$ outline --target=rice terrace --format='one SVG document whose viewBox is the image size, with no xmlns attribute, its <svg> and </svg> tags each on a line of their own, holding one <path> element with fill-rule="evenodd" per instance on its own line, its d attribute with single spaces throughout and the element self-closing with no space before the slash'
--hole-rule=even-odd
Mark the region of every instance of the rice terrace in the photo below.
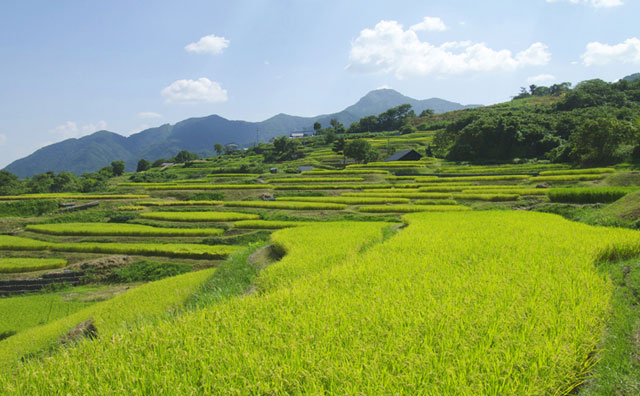
<svg viewBox="0 0 640 396">
<path fill-rule="evenodd" d="M 79 91 L 90 74 L 105 97 L 99 101 L 116 125 L 128 125 L 113 109 L 154 102 L 141 93 L 161 75 L 199 70 L 201 63 L 228 79 L 229 92 L 210 79 L 178 80 L 160 91 L 163 102 L 137 116 L 145 124 L 127 137 L 106 131 L 106 122 L 84 126 L 70 121 L 52 130 L 39 149 L 20 159 L 19 134 L 0 134 L 0 151 L 15 160 L 0 171 L 0 395 L 640 395 L 640 72 L 640 41 L 633 37 L 614 45 L 563 37 L 515 51 L 490 49 L 492 27 L 462 9 L 411 2 L 413 10 L 402 10 L 403 23 L 380 16 L 392 15 L 390 5 L 330 2 L 325 4 L 226 5 L 217 4 L 155 5 L 144 9 L 163 23 L 128 19 L 141 5 L 96 5 L 93 23 L 105 30 L 107 20 L 123 31 L 96 38 L 96 53 L 127 57 L 130 71 L 112 60 L 88 69 L 78 57 L 76 74 L 69 75 L 58 62 L 67 45 L 89 46 L 64 27 L 33 52 L 37 59 L 50 60 L 61 81 L 78 78 L 59 99 L 86 115 L 99 100 Z M 593 19 L 633 30 L 637 6 L 626 1 L 534 1 L 517 9 L 487 5 L 497 16 L 486 16 L 505 36 L 499 21 L 515 18 L 537 24 L 540 10 L 558 10 L 570 25 Z M 256 117 L 275 109 L 342 103 L 331 84 L 346 84 L 340 92 L 359 89 L 354 80 L 371 85 L 388 79 L 409 92 L 428 95 L 430 90 L 493 104 L 463 105 L 437 98 L 416 100 L 383 85 L 340 112 L 310 117 L 279 114 L 262 122 L 233 121 L 214 114 L 169 124 L 192 113 L 217 111 Z M 325 29 L 277 19 L 273 14 L 333 16 L 340 22 L 326 39 L 347 36 L 348 66 L 335 67 L 332 53 L 308 63 L 306 51 L 284 55 L 299 37 L 283 39 L 282 30 L 296 31 L 322 49 Z M 154 31 L 163 46 L 180 46 L 169 59 L 157 57 L 143 30 Z M 250 48 L 245 33 L 254 22 L 266 38 L 281 40 L 282 49 L 264 40 Z M 12 43 L 7 71 L 35 67 Z M 18 114 L 27 114 L 20 91 L 0 77 L 16 100 L 0 102 Z M 77 16 L 80 30 L 86 10 L 56 10 L 41 4 L 59 18 Z M 10 2 L 0 7 L 24 22 L 29 12 Z M 477 35 L 481 41 L 453 41 L 453 31 Z M 19 122 L 0 111 L 0 118 L 17 130 L 28 117 Z M 426 15 L 446 8 L 453 22 Z M 111 67 L 131 85 L 131 90 L 110 77 Z M 525 39 L 520 28 L 510 24 L 516 45 Z M 157 60 L 143 70 L 138 68 L 144 57 Z M 246 14 L 255 7 L 261 20 L 251 21 Z M 561 37 L 555 20 L 544 27 Z M 552 44 L 579 52 L 569 57 Z M 251 85 L 256 91 L 249 95 L 238 87 Z M 290 89 L 297 91 L 294 99 L 280 93 Z M 212 29 L 226 34 L 199 37 Z M 436 45 L 436 34 L 452 39 Z M 63 111 L 53 99 L 51 112 Z M 5 153 L 4 140 L 16 146 Z M 40 103 L 35 90 L 27 99 Z M 299 78 L 307 70 L 315 77 Z"/>
</svg>

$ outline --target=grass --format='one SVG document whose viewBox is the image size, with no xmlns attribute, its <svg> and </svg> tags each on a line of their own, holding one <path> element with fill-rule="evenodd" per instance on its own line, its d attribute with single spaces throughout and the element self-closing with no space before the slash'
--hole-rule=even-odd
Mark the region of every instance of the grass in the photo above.
<svg viewBox="0 0 640 396">
<path fill-rule="evenodd" d="M 168 228 L 154 227 L 136 224 L 108 223 L 64 223 L 60 224 L 47 224 L 27 225 L 25 230 L 52 235 L 94 235 L 117 236 L 202 236 L 219 235 L 223 233 L 223 229 L 211 228 Z"/>
<path fill-rule="evenodd" d="M 279 178 L 269 179 L 269 182 L 274 183 L 296 183 L 319 182 L 325 182 L 329 183 L 338 182 L 360 182 L 365 180 L 361 177 L 291 177 L 289 178 Z"/>
<path fill-rule="evenodd" d="M 408 226 L 383 242 L 383 225 L 360 223 L 323 223 L 274 233 L 273 242 L 286 256 L 257 275 L 255 294 L 223 298 L 203 309 L 87 342 L 44 359 L 27 361 L 9 375 L 0 375 L 0 387 L 5 393 L 62 394 L 148 393 L 163 394 L 433 394 L 454 395 L 501 394 L 567 394 L 584 381 L 595 362 L 592 353 L 600 343 L 614 286 L 593 266 L 601 250 L 608 245 L 640 243 L 639 235 L 629 230 L 598 228 L 567 221 L 555 216 L 536 212 L 414 213 L 406 217 Z M 7 350 L 6 339 L 0 348 Z"/>
<path fill-rule="evenodd" d="M 494 202 L 511 201 L 515 201 L 520 198 L 520 194 L 498 193 L 483 193 L 479 192 L 477 193 L 453 193 L 452 196 L 454 199 L 465 200 L 471 200 L 490 201 Z"/>
<path fill-rule="evenodd" d="M 605 174 L 570 174 L 566 175 L 544 176 L 531 177 L 528 181 L 535 182 L 564 182 L 587 181 L 593 181 L 603 179 L 605 176 Z"/>
<path fill-rule="evenodd" d="M 444 212 L 453 211 L 467 211 L 472 209 L 466 206 L 454 205 L 444 204 L 446 205 L 433 204 L 428 205 L 380 205 L 362 206 L 358 208 L 359 211 L 373 213 L 401 213 L 424 212 L 429 212 L 440 211 Z"/>
<path fill-rule="evenodd" d="M 364 169 L 346 169 L 344 170 L 330 170 L 308 171 L 304 171 L 300 174 L 305 175 L 331 175 L 352 174 L 381 174 L 386 175 L 390 173 L 384 170 Z"/>
<path fill-rule="evenodd" d="M 148 190 L 231 190 L 272 189 L 274 186 L 266 184 L 240 184 L 236 185 L 230 184 L 206 184 L 186 185 L 181 185 L 152 186 L 144 187 Z"/>
<path fill-rule="evenodd" d="M 613 202 L 621 198 L 633 190 L 632 188 L 618 187 L 603 188 L 599 187 L 593 188 L 578 188 L 552 189 L 548 190 L 547 194 L 551 202 L 572 203 L 606 203 Z"/>
<path fill-rule="evenodd" d="M 219 200 L 192 200 L 188 201 L 180 200 L 176 200 L 172 201 L 140 201 L 136 203 L 137 205 L 150 206 L 199 206 L 197 205 L 210 206 L 221 205 L 223 201 Z"/>
<path fill-rule="evenodd" d="M 298 210 L 344 210 L 348 205 L 342 204 L 319 202 L 307 202 L 285 201 L 227 201 L 222 205 L 230 207 L 247 207 L 252 208 L 275 209 Z"/>
<path fill-rule="evenodd" d="M 153 212 L 141 213 L 139 217 L 146 219 L 177 221 L 202 222 L 233 221 L 259 219 L 259 215 L 231 212 L 215 212 L 212 211 L 208 212 Z"/>
<path fill-rule="evenodd" d="M 611 173 L 615 172 L 615 168 L 592 168 L 588 169 L 575 169 L 559 170 L 543 171 L 539 172 L 539 176 L 545 176 L 566 175 L 572 175 L 579 174 L 577 175 L 594 174 L 598 174 Z"/>
<path fill-rule="evenodd" d="M 0 258 L 0 273 L 17 273 L 62 268 L 66 266 L 68 262 L 64 259 L 46 258 Z"/>
<path fill-rule="evenodd" d="M 453 200 L 447 200 L 443 199 L 437 200 L 422 199 L 414 200 L 414 204 L 419 205 L 457 205 L 458 203 L 457 201 Z"/>
<path fill-rule="evenodd" d="M 400 191 L 396 192 L 392 192 L 378 193 L 374 192 L 368 193 L 345 193 L 341 196 L 350 197 L 363 197 L 367 198 L 371 197 L 386 198 L 406 198 L 415 199 L 413 198 L 422 199 L 452 199 L 452 194 L 448 193 L 438 193 L 416 192 L 405 192 Z"/>
</svg>

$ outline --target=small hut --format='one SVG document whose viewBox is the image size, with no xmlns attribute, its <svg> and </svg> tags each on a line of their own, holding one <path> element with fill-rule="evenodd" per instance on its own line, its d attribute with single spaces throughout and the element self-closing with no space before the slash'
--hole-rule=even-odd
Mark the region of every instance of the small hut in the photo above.
<svg viewBox="0 0 640 396">
<path fill-rule="evenodd" d="M 411 149 L 397 152 L 392 155 L 383 161 L 385 162 L 400 161 L 418 161 L 423 157 L 416 150 Z"/>
</svg>

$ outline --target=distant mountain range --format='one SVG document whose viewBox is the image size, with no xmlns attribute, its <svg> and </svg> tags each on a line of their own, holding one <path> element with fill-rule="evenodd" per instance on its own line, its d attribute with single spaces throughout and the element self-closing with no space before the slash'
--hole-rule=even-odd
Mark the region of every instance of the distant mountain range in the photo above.
<svg viewBox="0 0 640 396">
<path fill-rule="evenodd" d="M 316 121 L 327 127 L 331 119 L 335 118 L 347 127 L 352 123 L 367 115 L 377 115 L 393 107 L 403 104 L 410 104 L 417 114 L 428 108 L 440 113 L 478 106 L 481 105 L 463 105 L 436 98 L 417 100 L 403 95 L 393 89 L 379 89 L 370 92 L 353 105 L 339 112 L 311 117 L 302 117 L 280 114 L 261 122 L 253 122 L 229 120 L 217 115 L 187 119 L 172 125 L 168 124 L 145 130 L 127 137 L 108 131 L 99 131 L 81 138 L 73 138 L 41 148 L 25 158 L 19 159 L 8 165 L 5 169 L 21 177 L 29 177 L 39 173 L 50 171 L 58 172 L 67 171 L 77 174 L 95 171 L 117 160 L 125 161 L 127 171 L 135 170 L 139 159 L 144 158 L 152 161 L 159 158 L 170 158 L 182 150 L 188 150 L 203 156 L 212 156 L 214 143 L 235 143 L 245 147 L 255 144 L 257 132 L 260 141 L 265 142 L 275 137 L 288 134 L 295 131 L 310 130 Z"/>
</svg>

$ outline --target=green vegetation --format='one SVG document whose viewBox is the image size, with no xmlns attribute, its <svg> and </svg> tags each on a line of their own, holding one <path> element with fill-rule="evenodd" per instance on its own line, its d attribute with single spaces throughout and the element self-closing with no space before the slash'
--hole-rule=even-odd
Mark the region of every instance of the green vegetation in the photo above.
<svg viewBox="0 0 640 396">
<path fill-rule="evenodd" d="M 148 212 L 139 214 L 141 218 L 157 220 L 206 222 L 208 222 L 246 220 L 259 219 L 259 215 L 231 212 L 215 212 L 211 211 L 209 212 Z"/>
<path fill-rule="evenodd" d="M 599 174 L 571 174 L 567 175 L 543 176 L 532 177 L 528 181 L 535 182 L 562 182 L 585 181 L 591 181 L 603 179 L 605 175 Z"/>
<path fill-rule="evenodd" d="M 453 193 L 452 196 L 454 199 L 465 200 L 477 200 L 498 202 L 503 201 L 515 201 L 519 199 L 521 195 L 517 194 L 503 193 L 502 192 L 493 194 L 487 193 L 476 192 L 472 193 Z"/>
<path fill-rule="evenodd" d="M 549 198 L 551 202 L 574 203 L 606 203 L 613 202 L 619 199 L 635 189 L 621 187 L 603 188 L 596 187 L 598 188 L 578 188 L 552 189 L 547 192 Z"/>
<path fill-rule="evenodd" d="M 590 174 L 598 174 L 611 173 L 615 172 L 615 168 L 591 168 L 589 169 L 577 169 L 559 170 L 543 171 L 538 174 L 541 176 L 566 175 L 570 175 L 577 174 L 581 175 Z"/>
<path fill-rule="evenodd" d="M 127 325 L 131 326 L 144 320 L 148 321 L 154 317 L 162 317 L 172 310 L 177 310 L 202 283 L 212 275 L 215 270 L 212 269 L 189 273 L 140 286 L 106 301 L 94 305 L 70 315 L 44 325 L 30 328 L 0 342 L 0 368 L 9 369 L 17 364 L 22 357 L 27 357 L 49 348 L 55 347 L 65 335 L 76 325 L 88 319 L 92 319 L 100 337 L 106 340 L 112 335 L 121 330 Z M 0 386 L 3 386 L 4 378 L 0 373 Z"/>
<path fill-rule="evenodd" d="M 421 205 L 418 204 L 414 205 L 380 205 L 362 206 L 357 209 L 362 212 L 379 213 L 400 213 L 423 212 L 429 212 L 440 211 L 444 212 L 453 211 L 467 211 L 472 209 L 466 206 L 454 205 L 446 204 L 442 205 L 435 203 L 437 204 Z M 447 200 L 445 201 L 449 202 L 451 201 Z"/>
<path fill-rule="evenodd" d="M 45 224 L 27 225 L 26 229 L 30 231 L 54 235 L 102 235 L 125 236 L 205 236 L 222 234 L 223 230 L 215 228 L 166 228 L 156 227 L 134 224 L 108 223 L 64 223 L 60 224 Z"/>
<path fill-rule="evenodd" d="M 329 182 L 327 183 L 336 182 L 357 182 L 364 181 L 364 178 L 360 177 L 293 177 L 289 178 L 279 178 L 269 179 L 269 182 L 274 183 L 295 183 L 318 182 Z"/>
<path fill-rule="evenodd" d="M 221 205 L 223 201 L 217 200 L 200 200 L 180 201 L 177 200 L 173 201 L 141 201 L 137 202 L 138 205 L 151 206 L 190 206 L 201 205 L 205 206 L 212 205 Z"/>
<path fill-rule="evenodd" d="M 344 395 L 355 389 L 364 394 L 566 394 L 579 385 L 595 363 L 592 353 L 601 338 L 613 286 L 598 273 L 593 264 L 601 249 L 612 243 L 638 243 L 638 237 L 631 231 L 588 227 L 546 214 L 499 212 L 424 213 L 407 216 L 408 227 L 381 243 L 383 225 L 360 223 L 325 223 L 274 233 L 273 242 L 286 254 L 281 261 L 266 268 L 256 278 L 258 293 L 245 297 L 223 299 L 196 312 L 117 335 L 118 343 L 106 336 L 57 353 L 50 359 L 24 362 L 17 375 L 2 377 L 1 385 L 18 393 L 27 389 L 43 393 L 101 393 L 102 389 L 173 391 L 184 393 L 268 393 L 278 388 L 287 393 L 321 392 Z M 388 364 L 403 361 L 401 370 Z M 126 356 L 129 364 L 121 365 L 120 356 Z M 457 235 L 454 244 L 448 236 Z"/>
<path fill-rule="evenodd" d="M 409 198 L 376 198 L 354 197 L 347 197 L 341 196 L 339 197 L 281 197 L 277 198 L 277 201 L 292 201 L 315 202 L 321 202 L 343 204 L 351 205 L 370 204 L 399 203 L 400 204 L 405 203 L 409 203 Z"/>
<path fill-rule="evenodd" d="M 223 203 L 224 206 L 235 207 L 248 207 L 252 208 L 275 209 L 298 210 L 342 210 L 346 208 L 346 205 L 342 204 L 319 202 L 270 201 L 228 201 Z"/>
<path fill-rule="evenodd" d="M 79 194 L 57 193 L 40 193 L 38 194 L 10 195 L 0 196 L 0 200 L 20 200 L 43 199 L 68 199 L 99 200 L 122 199 L 140 199 L 149 198 L 149 195 L 137 194 L 139 195 L 127 194 Z"/>
<path fill-rule="evenodd" d="M 418 199 L 414 201 L 414 204 L 419 205 L 457 205 L 458 203 L 457 201 L 453 200 L 440 199 L 438 200 Z"/>
<path fill-rule="evenodd" d="M 388 192 L 380 193 L 376 192 L 360 193 L 345 193 L 341 196 L 350 197 L 363 197 L 367 198 L 371 197 L 386 198 L 406 198 L 415 199 L 452 199 L 452 194 L 448 193 L 438 193 L 416 192 L 403 192 L 399 189 L 398 192 Z"/>
<path fill-rule="evenodd" d="M 144 188 L 147 190 L 235 190 L 258 189 L 272 189 L 274 186 L 266 184 L 244 184 L 240 185 L 224 184 L 199 184 L 191 185 L 183 184 L 179 185 L 175 184 L 173 185 L 164 185 L 148 186 Z"/>
<path fill-rule="evenodd" d="M 66 266 L 68 262 L 64 259 L 44 258 L 0 258 L 0 273 L 17 273 L 61 268 Z"/>
<path fill-rule="evenodd" d="M 139 282 L 154 281 L 178 275 L 192 271 L 192 266 L 187 264 L 146 261 L 138 261 L 121 268 L 115 270 L 110 278 L 111 281 L 118 282 Z"/>
<path fill-rule="evenodd" d="M 214 246 L 194 244 L 175 244 L 167 243 L 165 244 L 153 243 L 50 243 L 21 237 L 0 235 L 0 250 L 26 251 L 41 250 L 48 250 L 62 252 L 109 253 L 114 254 L 144 255 L 188 258 L 199 259 L 221 259 L 236 251 L 238 247 L 232 246 Z"/>
<path fill-rule="evenodd" d="M 267 220 L 245 220 L 243 221 L 238 221 L 234 223 L 234 228 L 247 229 L 278 229 L 308 225 L 309 223 L 305 222 L 295 221 Z"/>
<path fill-rule="evenodd" d="M 28 200 L 13 202 L 0 202 L 0 217 L 23 217 L 40 216 L 54 212 L 58 209 L 58 203 L 54 200 Z"/>
<path fill-rule="evenodd" d="M 309 171 L 305 171 L 300 174 L 305 175 L 331 175 L 352 174 L 389 174 L 389 172 L 384 170 L 364 169 L 355 169 L 349 168 L 342 170 L 327 170 Z"/>
</svg>

